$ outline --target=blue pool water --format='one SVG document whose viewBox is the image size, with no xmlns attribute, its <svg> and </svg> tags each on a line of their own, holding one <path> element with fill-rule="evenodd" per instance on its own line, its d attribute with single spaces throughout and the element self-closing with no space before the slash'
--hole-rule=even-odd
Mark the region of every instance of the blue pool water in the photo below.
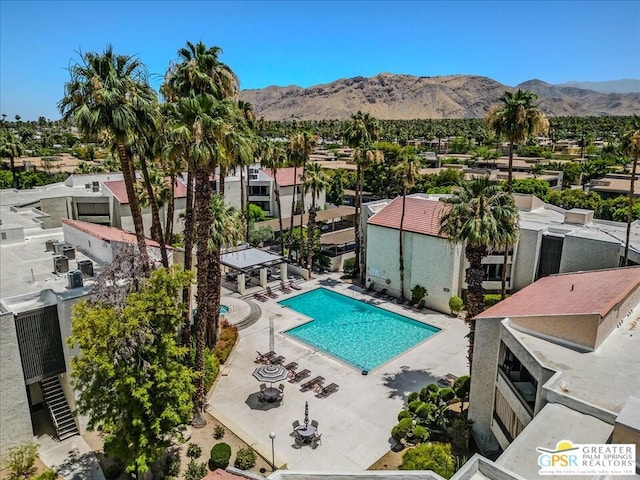
<svg viewBox="0 0 640 480">
<path fill-rule="evenodd" d="M 323 288 L 319 288 L 309 292 L 277 302 L 314 319 L 314 320 L 284 332 L 287 334 L 346 362 L 361 370 L 370 371 L 428 338 L 440 330 L 436 327 L 431 326 L 348 297 Z"/>
<path fill-rule="evenodd" d="M 225 305 L 221 305 L 220 308 L 220 314 L 225 314 L 229 312 L 229 307 Z"/>
</svg>

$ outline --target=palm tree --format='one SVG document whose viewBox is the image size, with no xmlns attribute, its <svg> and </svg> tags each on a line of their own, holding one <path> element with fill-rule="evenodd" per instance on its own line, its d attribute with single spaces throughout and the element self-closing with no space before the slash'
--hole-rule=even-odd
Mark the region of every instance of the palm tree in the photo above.
<svg viewBox="0 0 640 480">
<path fill-rule="evenodd" d="M 414 186 L 418 173 L 418 168 L 415 156 L 412 152 L 407 152 L 406 149 L 401 155 L 401 162 L 397 167 L 402 179 L 403 192 L 402 193 L 402 207 L 400 223 L 399 240 L 399 262 L 400 284 L 400 292 L 402 303 L 405 299 L 404 269 L 405 271 L 404 260 L 404 246 L 403 231 L 405 215 L 406 199 L 407 190 Z"/>
<path fill-rule="evenodd" d="M 484 309 L 484 295 L 483 282 L 487 276 L 481 260 L 491 252 L 513 244 L 517 241 L 519 229 L 518 222 L 518 211 L 511 194 L 502 190 L 499 186 L 490 183 L 487 177 L 474 179 L 460 186 L 452 187 L 452 197 L 443 200 L 452 206 L 440 219 L 440 234 L 448 238 L 453 243 L 464 242 L 465 256 L 469 265 L 466 271 L 465 278 L 468 290 L 466 301 L 466 322 L 469 327 L 469 337 L 468 359 L 471 372 L 475 328 L 473 318 Z"/>
<path fill-rule="evenodd" d="M 494 131 L 497 137 L 504 135 L 509 142 L 509 154 L 507 188 L 508 193 L 512 192 L 513 157 L 514 145 L 524 141 L 530 137 L 547 133 L 550 124 L 544 113 L 540 111 L 534 103 L 538 97 L 534 93 L 519 89 L 514 93 L 508 91 L 499 99 L 502 103 L 490 108 L 485 117 L 488 127 Z M 505 245 L 502 277 L 501 298 L 506 297 L 506 280 L 510 245 Z"/>
<path fill-rule="evenodd" d="M 291 213 L 291 221 L 290 230 L 293 231 L 296 199 L 297 197 L 297 169 L 300 167 L 304 168 L 316 144 L 315 136 L 310 131 L 304 131 L 294 134 L 290 139 L 289 147 L 290 153 L 290 161 L 294 168 L 294 174 L 293 197 Z M 301 196 L 301 207 L 300 212 L 301 216 L 300 223 L 300 249 L 302 249 L 303 241 L 303 230 L 302 225 L 305 208 L 304 205 L 304 193 Z M 303 260 L 300 252 L 298 252 L 298 260 L 301 266 L 303 265 Z"/>
<path fill-rule="evenodd" d="M 630 238 L 631 226 L 633 219 L 633 209 L 635 193 L 635 180 L 637 169 L 638 158 L 640 154 L 640 117 L 634 115 L 633 124 L 634 122 L 634 129 L 624 137 L 622 146 L 624 151 L 633 157 L 632 170 L 630 182 L 630 187 L 628 195 L 628 204 L 627 221 L 626 236 L 624 254 L 624 265 L 628 267 L 628 257 Z"/>
<path fill-rule="evenodd" d="M 269 140 L 262 150 L 261 166 L 270 169 L 273 175 L 274 181 L 274 185 L 275 199 L 278 212 L 279 228 L 280 233 L 279 237 L 280 243 L 280 251 L 284 256 L 284 236 L 282 214 L 281 202 L 279 186 L 277 180 L 277 174 L 278 170 L 286 165 L 287 160 L 286 151 L 283 145 Z"/>
<path fill-rule="evenodd" d="M 360 213 L 362 204 L 362 192 L 364 180 L 364 170 L 367 166 L 382 160 L 382 154 L 378 151 L 373 149 L 373 144 L 378 138 L 380 131 L 378 121 L 369 115 L 360 111 L 352 115 L 346 125 L 343 136 L 348 146 L 354 149 L 354 156 L 357 164 L 356 181 L 355 216 L 355 241 L 356 245 L 355 254 L 355 275 L 361 275 L 361 282 L 364 281 L 365 275 L 364 258 L 363 251 Z"/>
<path fill-rule="evenodd" d="M 234 210 L 226 204 L 224 199 L 221 195 L 214 194 L 211 198 L 210 206 L 211 214 L 211 219 L 210 230 L 208 240 L 208 250 L 213 258 L 220 258 L 221 248 L 234 245 L 243 238 L 243 229 L 242 220 L 238 211 Z M 214 313 L 210 318 L 207 328 L 207 345 L 211 350 L 215 347 L 219 325 L 220 295 L 213 295 L 213 304 L 210 306 Z M 211 262 L 208 273 L 210 277 L 214 291 L 220 292 L 221 280 L 220 262 Z"/>
<path fill-rule="evenodd" d="M 4 131 L 2 136 L 0 138 L 0 158 L 8 158 L 10 161 L 10 167 L 12 175 L 13 188 L 18 189 L 19 187 L 19 181 L 17 173 L 16 173 L 14 160 L 22 155 L 22 145 L 18 139 L 13 134 L 8 131 Z"/>
<path fill-rule="evenodd" d="M 322 191 L 327 189 L 328 183 L 328 178 L 326 173 L 318 163 L 312 163 L 307 165 L 303 177 L 303 189 L 305 194 L 311 192 L 311 205 L 309 211 L 309 219 L 307 229 L 307 238 L 308 242 L 307 255 L 307 265 L 311 273 L 313 256 L 316 210 L 317 206 L 316 202 Z"/>
<path fill-rule="evenodd" d="M 73 119 L 81 132 L 86 135 L 102 135 L 106 133 L 118 153 L 130 207 L 143 268 L 147 273 L 150 267 L 140 206 L 135 191 L 135 170 L 126 147 L 142 136 L 143 130 L 156 121 L 158 104 L 156 95 L 148 83 L 146 67 L 135 57 L 115 54 L 109 45 L 101 55 L 92 51 L 82 55 L 80 61 L 70 66 L 71 79 L 65 86 L 65 95 L 58 105 L 65 121 Z"/>
</svg>

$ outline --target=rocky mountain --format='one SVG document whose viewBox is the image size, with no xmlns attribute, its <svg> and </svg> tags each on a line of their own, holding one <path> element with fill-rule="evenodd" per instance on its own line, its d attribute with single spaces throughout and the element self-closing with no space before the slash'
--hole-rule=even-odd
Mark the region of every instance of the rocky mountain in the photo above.
<svg viewBox="0 0 640 480">
<path fill-rule="evenodd" d="M 628 115 L 640 112 L 640 93 L 619 94 L 615 93 L 609 94 L 567 86 L 557 86 L 537 80 L 530 80 L 512 88 L 486 77 L 466 75 L 423 77 L 383 73 L 370 78 L 358 77 L 337 80 L 333 82 L 305 88 L 294 86 L 280 87 L 272 86 L 262 89 L 243 90 L 240 95 L 242 100 L 250 102 L 257 116 L 269 120 L 297 119 L 302 120 L 345 119 L 358 110 L 369 113 L 379 119 L 482 118 L 489 106 L 498 102 L 499 97 L 507 90 L 524 89 L 534 92 L 539 96 L 538 106 L 549 116 L 583 116 Z"/>
<path fill-rule="evenodd" d="M 618 80 L 595 82 L 587 82 L 569 81 L 563 84 L 559 84 L 558 86 L 570 86 L 605 93 L 635 93 L 640 92 L 640 79 L 623 79 Z"/>
</svg>

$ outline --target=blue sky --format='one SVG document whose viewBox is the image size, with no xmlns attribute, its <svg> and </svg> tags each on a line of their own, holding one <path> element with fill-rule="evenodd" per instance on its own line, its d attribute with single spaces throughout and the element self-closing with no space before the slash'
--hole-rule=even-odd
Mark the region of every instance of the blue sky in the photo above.
<svg viewBox="0 0 640 480">
<path fill-rule="evenodd" d="M 0 111 L 12 119 L 18 113 L 25 121 L 42 115 L 53 120 L 59 118 L 56 105 L 63 94 L 69 63 L 78 58 L 77 51 L 102 51 L 110 42 L 117 53 L 137 55 L 154 75 L 153 85 L 157 87 L 168 65 L 187 40 L 222 47 L 222 60 L 238 74 L 242 88 L 291 85 L 308 86 L 354 76 L 371 76 L 383 72 L 430 76 L 461 74 L 483 75 L 510 86 L 535 78 L 554 83 L 640 78 L 640 1 L 417 1 L 268 1 L 236 2 L 214 1 L 58 1 L 0 0 Z"/>
</svg>

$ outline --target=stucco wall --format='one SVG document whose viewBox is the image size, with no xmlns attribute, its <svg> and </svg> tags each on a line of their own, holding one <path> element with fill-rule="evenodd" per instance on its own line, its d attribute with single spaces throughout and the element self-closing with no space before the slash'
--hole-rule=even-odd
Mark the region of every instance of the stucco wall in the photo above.
<svg viewBox="0 0 640 480">
<path fill-rule="evenodd" d="M 24 378 L 16 333 L 14 316 L 11 312 L 0 315 L 0 376 L 0 455 L 4 454 L 7 449 L 32 440 L 33 434 Z"/>
<path fill-rule="evenodd" d="M 620 252 L 620 243 L 616 241 L 611 242 L 580 237 L 572 235 L 566 235 L 564 239 L 560 269 L 560 273 L 595 270 L 609 268 L 615 268 L 619 266 Z"/>
<path fill-rule="evenodd" d="M 628 315 L 640 302 L 640 288 L 636 288 L 625 298 L 617 305 L 612 310 L 607 316 L 602 319 L 598 328 L 597 337 L 595 343 L 596 349 L 616 327 L 618 323 Z"/>
<path fill-rule="evenodd" d="M 49 216 L 42 218 L 43 226 L 44 229 L 53 228 L 58 228 L 62 225 L 60 220 L 64 218 L 68 219 L 72 217 L 70 206 L 70 198 L 66 197 L 55 197 L 51 198 L 42 198 L 40 201 L 41 210 Z"/>
<path fill-rule="evenodd" d="M 574 344 L 583 347 L 588 350 L 593 350 L 596 346 L 596 340 L 598 331 L 599 315 L 592 314 L 590 315 L 572 315 L 548 316 L 512 317 L 510 322 L 527 330 L 536 332 L 566 341 L 570 345 Z"/>
<path fill-rule="evenodd" d="M 109 262 L 112 260 L 113 256 L 110 243 L 94 237 L 71 226 L 63 224 L 63 232 L 65 241 L 70 244 L 76 247 L 83 253 L 103 263 Z"/>
<path fill-rule="evenodd" d="M 526 229 L 522 228 L 520 232 L 520 236 L 515 254 L 515 262 L 512 268 L 512 281 L 513 291 L 517 291 L 534 282 L 536 274 L 539 255 L 540 246 L 542 238 L 542 229 Z"/>
</svg>

